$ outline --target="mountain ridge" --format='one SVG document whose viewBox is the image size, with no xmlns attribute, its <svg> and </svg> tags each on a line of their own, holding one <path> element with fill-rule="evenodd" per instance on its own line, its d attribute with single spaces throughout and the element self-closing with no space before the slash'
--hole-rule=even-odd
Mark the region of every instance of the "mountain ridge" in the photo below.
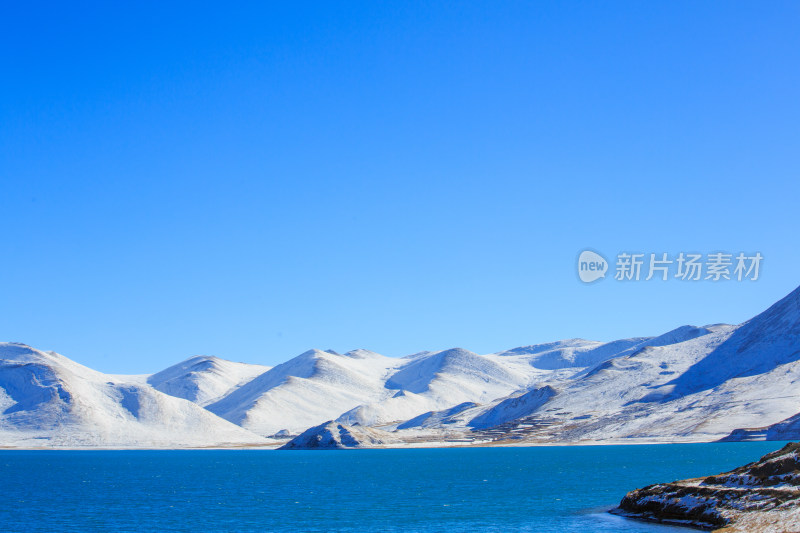
<svg viewBox="0 0 800 533">
<path fill-rule="evenodd" d="M 19 343 L 0 343 L 0 446 L 40 442 L 52 445 L 199 445 L 224 443 L 270 445 L 266 437 L 289 438 L 313 428 L 331 435 L 329 424 L 391 433 L 391 445 L 455 442 L 465 445 L 487 443 L 503 445 L 614 442 L 683 442 L 746 438 L 794 438 L 800 431 L 800 287 L 741 325 L 680 326 L 660 335 L 605 342 L 572 339 L 525 346 L 483 355 L 461 348 L 422 352 L 395 359 L 362 348 L 343 353 L 312 349 L 273 367 L 234 362 L 212 356 L 194 356 L 149 376 L 104 375 L 54 352 L 43 352 Z"/>
</svg>

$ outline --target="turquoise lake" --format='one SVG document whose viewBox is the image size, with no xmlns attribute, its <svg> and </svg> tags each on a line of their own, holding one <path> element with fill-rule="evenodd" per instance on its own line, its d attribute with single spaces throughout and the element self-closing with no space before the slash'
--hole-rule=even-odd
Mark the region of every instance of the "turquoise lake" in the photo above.
<svg viewBox="0 0 800 533">
<path fill-rule="evenodd" d="M 486 531 L 575 532 L 651 532 L 688 531 L 665 526 L 643 524 L 606 514 L 628 490 L 657 482 L 717 473 L 754 460 L 784 445 L 777 442 L 567 447 L 311 451 L 218 450 L 152 451 L 0 451 L 0 531 L 199 531 L 482 532 Z"/>
</svg>

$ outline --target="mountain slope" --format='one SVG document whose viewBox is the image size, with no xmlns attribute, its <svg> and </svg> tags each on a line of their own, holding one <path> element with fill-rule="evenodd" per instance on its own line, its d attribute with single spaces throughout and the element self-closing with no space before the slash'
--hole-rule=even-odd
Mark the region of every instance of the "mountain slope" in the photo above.
<svg viewBox="0 0 800 533">
<path fill-rule="evenodd" d="M 0 445 L 42 442 L 53 445 L 155 446 L 258 442 L 270 434 L 295 435 L 333 420 L 343 427 L 378 427 L 410 442 L 536 442 L 658 442 L 800 437 L 800 287 L 759 315 L 741 325 L 683 326 L 658 336 L 627 339 L 605 343 L 576 339 L 522 347 L 483 356 L 460 348 L 390 358 L 362 349 L 341 354 L 331 351 L 311 350 L 271 369 L 208 357 L 194 357 L 149 377 L 108 375 L 96 372 L 59 355 L 12 343 L 0 344 Z"/>
<path fill-rule="evenodd" d="M 521 347 L 498 353 L 499 356 L 516 358 L 526 361 L 529 365 L 542 370 L 554 370 L 591 367 L 612 358 L 631 354 L 648 347 L 655 347 L 673 344 L 699 337 L 711 333 L 708 328 L 685 325 L 658 336 L 623 339 L 604 343 L 600 342 L 581 339 L 572 339 L 544 344 Z"/>
<path fill-rule="evenodd" d="M 681 328 L 627 349 L 619 355 L 570 376 L 552 376 L 535 386 L 551 385 L 559 392 L 524 406 L 515 395 L 442 421 L 441 429 L 453 430 L 454 424 L 469 428 L 468 414 L 477 421 L 472 426 L 478 433 L 498 422 L 517 439 L 540 442 L 655 442 L 716 440 L 725 437 L 735 428 L 762 428 L 761 437 L 780 435 L 784 438 L 794 437 L 800 426 L 794 417 L 800 404 L 800 288 L 741 326 L 714 325 L 703 328 Z M 742 430 L 737 435 L 751 438 L 759 432 Z M 506 409 L 506 416 L 498 416 L 498 409 Z"/>
<path fill-rule="evenodd" d="M 358 350 L 342 355 L 326 351 L 310 350 L 266 372 L 207 407 L 213 413 L 262 435 L 271 435 L 283 430 L 296 434 L 310 427 L 335 418 L 344 412 L 361 404 L 375 402 L 389 395 L 389 391 L 384 388 L 384 377 L 399 361 L 365 350 Z"/>
<path fill-rule="evenodd" d="M 753 376 L 770 371 L 781 365 L 796 362 L 800 357 L 800 286 L 791 293 L 760 314 L 743 324 L 722 344 L 706 357 L 699 361 L 673 381 L 674 388 L 673 395 L 679 396 L 703 390 L 709 390 L 732 378 Z"/>
<path fill-rule="evenodd" d="M 505 357 L 513 357 L 524 361 L 532 367 L 542 370 L 556 370 L 591 366 L 623 352 L 634 348 L 650 340 L 650 338 L 634 338 L 618 340 L 606 343 L 581 339 L 572 339 L 543 344 L 519 347 L 496 354 Z"/>
<path fill-rule="evenodd" d="M 402 364 L 386 379 L 385 388 L 393 392 L 392 396 L 377 403 L 362 405 L 343 414 L 337 421 L 349 424 L 380 425 L 407 420 L 426 412 L 444 409 L 467 402 L 487 402 L 527 387 L 540 372 L 529 366 L 523 367 L 515 365 L 512 361 L 490 356 L 482 356 L 460 348 L 428 353 L 404 359 Z"/>
<path fill-rule="evenodd" d="M 0 347 L 0 444 L 21 446 L 104 446 L 147 447 L 267 444 L 263 439 L 239 427 L 222 420 L 191 402 L 169 396 L 140 383 L 124 381 L 92 370 L 53 352 L 42 352 L 21 344 L 3 343 Z"/>
<path fill-rule="evenodd" d="M 266 366 L 232 362 L 212 356 L 196 356 L 168 368 L 149 377 L 146 381 L 157 390 L 176 397 L 189 400 L 199 405 L 204 406 L 214 402 L 270 369 Z"/>
<path fill-rule="evenodd" d="M 530 391 L 523 394 L 502 400 L 492 407 L 469 421 L 469 426 L 473 428 L 487 428 L 494 427 L 512 420 L 515 420 L 528 415 L 536 411 L 545 404 L 559 392 L 551 386 L 545 386 Z"/>
</svg>

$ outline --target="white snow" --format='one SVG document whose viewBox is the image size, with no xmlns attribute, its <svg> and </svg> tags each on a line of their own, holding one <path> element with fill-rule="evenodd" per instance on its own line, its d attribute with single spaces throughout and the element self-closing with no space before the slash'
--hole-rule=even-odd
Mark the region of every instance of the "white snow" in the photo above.
<svg viewBox="0 0 800 533">
<path fill-rule="evenodd" d="M 195 356 L 148 377 L 147 382 L 158 390 L 172 396 L 186 399 L 203 406 L 214 402 L 260 375 L 269 370 L 268 366 L 232 362 L 212 356 Z"/>
<path fill-rule="evenodd" d="M 335 418 L 358 405 L 379 401 L 391 392 L 384 388 L 385 377 L 401 361 L 364 350 L 349 352 L 342 355 L 327 351 L 310 350 L 270 370 L 207 407 L 211 412 L 262 435 L 272 435 L 282 430 L 296 434 L 310 427 Z"/>
<path fill-rule="evenodd" d="M 222 420 L 191 402 L 164 394 L 135 380 L 128 382 L 92 370 L 53 352 L 42 352 L 21 344 L 1 343 L 0 348 L 0 388 L 3 392 L 0 420 L 0 444 L 7 446 L 54 446 L 153 447 L 268 444 L 266 440 L 239 427 Z"/>
<path fill-rule="evenodd" d="M 683 326 L 659 336 L 627 339 L 605 343 L 576 339 L 522 347 L 483 356 L 458 347 L 393 359 L 364 349 L 345 353 L 311 350 L 273 368 L 204 356 L 196 356 L 148 377 L 101 374 L 59 355 L 12 343 L 0 344 L 0 445 L 47 443 L 62 445 L 196 445 L 263 442 L 262 436 L 296 435 L 332 420 L 344 426 L 369 426 L 398 431 L 394 435 L 418 446 L 421 438 L 433 442 L 471 441 L 493 438 L 481 432 L 502 425 L 513 432 L 519 443 L 534 442 L 581 443 L 703 441 L 720 439 L 738 428 L 757 428 L 771 438 L 800 438 L 800 292 L 799 288 L 763 313 L 741 325 Z"/>
</svg>

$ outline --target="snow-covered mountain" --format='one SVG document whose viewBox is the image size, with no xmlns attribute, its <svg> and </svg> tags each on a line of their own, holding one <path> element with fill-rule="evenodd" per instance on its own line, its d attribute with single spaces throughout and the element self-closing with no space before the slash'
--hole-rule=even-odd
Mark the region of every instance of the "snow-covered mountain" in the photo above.
<svg viewBox="0 0 800 533">
<path fill-rule="evenodd" d="M 234 390 L 252 380 L 271 368 L 267 366 L 233 362 L 211 356 L 195 356 L 148 377 L 147 382 L 156 389 L 169 395 L 189 400 L 202 406 L 215 402 Z"/>
<path fill-rule="evenodd" d="M 376 402 L 389 395 L 390 391 L 384 387 L 386 377 L 401 361 L 364 350 L 357 350 L 341 354 L 330 351 L 310 350 L 285 363 L 278 365 L 208 406 L 208 410 L 230 421 L 262 435 L 272 435 L 283 430 L 291 434 L 297 434 L 310 427 L 335 418 L 358 405 Z"/>
<path fill-rule="evenodd" d="M 538 373 L 533 367 L 519 364 L 511 359 L 505 360 L 492 356 L 482 356 L 460 348 L 431 352 L 408 358 L 388 377 L 383 386 L 394 393 L 379 402 L 358 406 L 341 415 L 339 421 L 350 424 L 377 425 L 406 420 L 424 412 L 447 408 L 463 402 L 486 402 L 509 394 L 527 386 Z"/>
<path fill-rule="evenodd" d="M 433 412 L 428 418 L 439 422 L 433 425 L 423 421 L 415 426 L 404 424 L 404 429 L 449 430 L 460 427 L 466 431 L 489 430 L 495 439 L 509 438 L 530 442 L 592 442 L 596 441 L 647 442 L 714 440 L 728 436 L 734 428 L 752 428 L 749 432 L 740 430 L 736 435 L 765 438 L 797 438 L 800 434 L 800 424 L 795 416 L 800 409 L 800 288 L 741 326 L 714 325 L 703 328 L 682 328 L 632 347 L 609 359 L 565 378 L 551 376 L 526 393 L 441 416 Z"/>
<path fill-rule="evenodd" d="M 97 372 L 53 352 L 42 352 L 21 344 L 3 342 L 0 346 L 0 446 L 96 446 L 155 447 L 266 444 L 264 439 L 210 413 L 192 402 L 167 395 L 138 380 L 124 380 Z"/>
<path fill-rule="evenodd" d="M 98 373 L 57 354 L 17 344 L 0 344 L 0 445 L 68 445 L 149 446 L 263 443 L 268 435 L 283 439 L 305 433 L 293 446 L 344 427 L 351 435 L 371 427 L 393 436 L 377 440 L 395 443 L 455 442 L 534 443 L 583 442 L 651 442 L 800 437 L 800 288 L 743 325 L 683 326 L 658 336 L 626 339 L 604 343 L 577 339 L 520 347 L 483 356 L 460 348 L 424 352 L 401 358 L 391 358 L 364 349 L 343 353 L 313 349 L 272 368 L 204 356 L 194 357 L 150 376 L 115 376 Z"/>
</svg>

